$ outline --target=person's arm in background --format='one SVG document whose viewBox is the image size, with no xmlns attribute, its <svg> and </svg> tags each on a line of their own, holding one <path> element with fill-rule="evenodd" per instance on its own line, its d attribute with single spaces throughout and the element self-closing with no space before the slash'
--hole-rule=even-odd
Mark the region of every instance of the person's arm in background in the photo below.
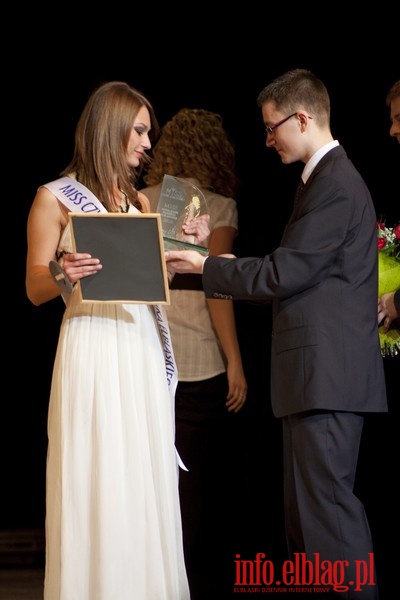
<svg viewBox="0 0 400 600">
<path fill-rule="evenodd" d="M 378 302 L 378 323 L 383 325 L 384 331 L 387 332 L 390 328 L 393 322 L 394 321 L 400 318 L 400 287 L 396 291 L 390 292 L 383 295 L 379 297 Z"/>
<path fill-rule="evenodd" d="M 247 384 L 243 368 L 239 344 L 237 336 L 236 325 L 233 301 L 222 299 L 209 299 L 208 297 L 207 302 L 212 322 L 227 361 L 227 375 L 229 388 L 226 406 L 229 411 L 237 412 L 243 405 L 243 401 L 247 393 Z M 232 252 L 233 243 L 236 233 L 236 229 L 232 227 L 218 227 L 212 231 L 209 246 L 209 255 L 216 255 Z"/>
</svg>

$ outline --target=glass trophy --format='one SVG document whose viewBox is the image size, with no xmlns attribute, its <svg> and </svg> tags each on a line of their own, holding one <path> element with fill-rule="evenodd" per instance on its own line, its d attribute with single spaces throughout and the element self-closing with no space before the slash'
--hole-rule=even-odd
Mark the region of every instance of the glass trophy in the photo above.
<svg viewBox="0 0 400 600">
<path fill-rule="evenodd" d="M 182 225 L 193 218 L 207 213 L 207 203 L 203 192 L 189 181 L 184 179 L 178 178 L 173 176 L 165 175 L 164 177 L 157 209 L 161 216 L 162 230 L 165 250 L 170 250 L 189 249 L 196 250 L 204 254 L 208 254 L 208 249 L 206 245 L 207 239 L 197 245 L 195 242 L 195 236 L 183 234 Z"/>
</svg>

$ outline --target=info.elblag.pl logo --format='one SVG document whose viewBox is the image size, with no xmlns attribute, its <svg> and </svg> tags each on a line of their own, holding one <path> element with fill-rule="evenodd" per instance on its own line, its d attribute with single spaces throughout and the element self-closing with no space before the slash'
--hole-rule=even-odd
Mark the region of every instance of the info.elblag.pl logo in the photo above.
<svg viewBox="0 0 400 600">
<path fill-rule="evenodd" d="M 307 559 L 306 553 L 294 553 L 293 560 L 284 561 L 279 572 L 275 568 L 273 562 L 266 558 L 266 554 L 259 552 L 253 560 L 241 559 L 241 554 L 236 554 L 234 592 L 245 592 L 248 587 L 260 587 L 260 591 L 270 592 L 273 585 L 279 591 L 299 591 L 291 588 L 313 588 L 308 591 L 315 591 L 319 588 L 326 588 L 317 591 L 327 591 L 345 592 L 351 589 L 360 593 L 365 586 L 376 586 L 374 557 L 374 553 L 368 553 L 368 560 L 355 560 L 351 563 L 346 560 L 321 560 L 319 553 L 313 553 L 314 560 Z"/>
</svg>

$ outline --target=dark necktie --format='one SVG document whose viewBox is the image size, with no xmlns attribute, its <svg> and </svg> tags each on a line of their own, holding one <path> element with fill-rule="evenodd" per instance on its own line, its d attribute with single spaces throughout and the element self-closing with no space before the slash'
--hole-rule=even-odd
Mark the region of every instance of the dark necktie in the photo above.
<svg viewBox="0 0 400 600">
<path fill-rule="evenodd" d="M 301 177 L 297 187 L 294 200 L 294 206 L 296 205 L 302 194 L 304 186 L 303 179 L 302 181 Z"/>
</svg>

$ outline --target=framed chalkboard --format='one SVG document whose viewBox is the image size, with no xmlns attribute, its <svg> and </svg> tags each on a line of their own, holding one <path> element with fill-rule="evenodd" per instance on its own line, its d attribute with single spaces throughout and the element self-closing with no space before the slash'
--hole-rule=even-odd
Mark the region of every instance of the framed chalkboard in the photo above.
<svg viewBox="0 0 400 600">
<path fill-rule="evenodd" d="M 169 304 L 170 299 L 160 216 L 158 213 L 135 213 L 131 214 L 119 213 L 99 213 L 93 214 L 69 213 L 74 252 L 85 252 L 100 259 L 103 268 L 95 274 L 81 279 L 78 283 L 81 302 Z"/>
</svg>

